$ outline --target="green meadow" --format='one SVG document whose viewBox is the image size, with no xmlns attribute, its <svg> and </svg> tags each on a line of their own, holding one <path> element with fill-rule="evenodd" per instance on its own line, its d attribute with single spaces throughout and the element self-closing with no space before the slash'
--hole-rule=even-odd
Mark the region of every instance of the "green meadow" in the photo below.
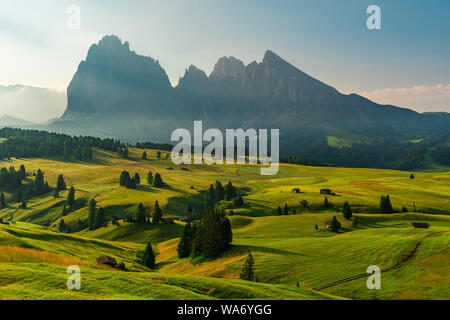
<svg viewBox="0 0 450 320">
<path fill-rule="evenodd" d="M 155 150 L 146 150 L 149 159 L 141 160 L 142 150 L 131 149 L 127 159 L 111 152 L 95 149 L 93 162 L 66 162 L 61 159 L 12 159 L 0 162 L 0 167 L 25 165 L 27 172 L 31 173 L 41 169 L 51 187 L 55 186 L 58 175 L 63 174 L 67 185 L 75 187 L 76 209 L 62 218 L 62 209 L 66 201 L 67 190 L 54 199 L 53 193 L 28 199 L 26 209 L 20 209 L 12 193 L 4 192 L 9 206 L 0 211 L 0 218 L 12 224 L 0 226 L 0 299 L 450 299 L 450 172 L 408 172 L 391 170 L 315 167 L 281 164 L 278 175 L 261 177 L 259 165 L 173 165 L 171 161 L 157 159 Z M 93 197 L 109 216 L 126 217 L 135 215 L 139 202 L 150 208 L 158 201 L 165 217 L 188 217 L 187 209 L 190 204 L 197 215 L 205 203 L 206 189 L 217 180 L 225 184 L 230 180 L 243 195 L 244 206 L 233 209 L 230 202 L 221 203 L 229 215 L 233 232 L 233 244 L 225 254 L 214 260 L 179 259 L 175 248 L 183 231 L 184 223 L 152 225 L 122 222 L 92 231 L 86 230 L 67 234 L 56 231 L 61 218 L 71 227 L 88 217 L 87 203 Z M 82 290 L 69 291 L 66 287 L 66 268 L 70 265 L 80 265 L 82 274 Z M 257 282 L 239 280 L 240 268 L 249 251 L 254 255 Z M 365 273 L 369 265 L 377 265 L 382 269 L 380 290 L 367 290 Z M 119 176 L 123 170 L 140 175 L 142 185 L 135 190 L 119 186 Z M 150 240 L 157 255 L 155 269 L 151 270 L 141 265 L 140 255 Z M 379 198 L 387 193 L 390 197 L 393 207 L 399 211 L 405 206 L 407 212 L 392 214 L 379 214 Z M 125 263 L 128 272 L 96 264 L 96 257 L 107 255 Z M 149 170 L 160 174 L 167 185 L 164 189 L 147 186 L 146 177 Z M 335 216 L 342 225 L 339 233 L 330 232 L 323 225 Z M 354 214 L 351 220 L 344 219 L 341 211 L 345 201 L 350 203 Z M 327 196 L 330 207 L 324 208 L 325 196 L 319 193 L 325 187 L 335 194 Z M 283 209 L 286 203 L 289 208 L 289 215 L 276 216 L 278 205 Z M 412 222 L 428 222 L 430 229 L 412 228 Z M 33 177 L 28 175 L 26 183 L 33 184 Z M 298 187 L 301 193 L 291 192 Z"/>
</svg>

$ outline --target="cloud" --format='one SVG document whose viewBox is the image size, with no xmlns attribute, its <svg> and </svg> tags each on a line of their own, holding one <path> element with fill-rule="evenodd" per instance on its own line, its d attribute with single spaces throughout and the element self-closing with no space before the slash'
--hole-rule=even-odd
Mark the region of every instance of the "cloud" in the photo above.
<svg viewBox="0 0 450 320">
<path fill-rule="evenodd" d="M 409 88 L 398 88 L 394 89 L 390 88 L 374 90 L 370 92 L 366 91 L 361 92 L 360 95 L 380 104 L 389 104 L 401 107 L 409 108 L 421 112 L 437 112 L 439 111 L 450 112 L 450 84 L 445 85 L 441 84 L 428 86 L 423 85 L 419 85 Z"/>
<path fill-rule="evenodd" d="M 52 118 L 61 116 L 67 104 L 66 93 L 42 88 L 37 88 L 18 85 L 5 87 L 0 85 L 0 116 L 4 115 L 8 115 L 20 118 L 32 122 L 42 122 Z"/>
</svg>

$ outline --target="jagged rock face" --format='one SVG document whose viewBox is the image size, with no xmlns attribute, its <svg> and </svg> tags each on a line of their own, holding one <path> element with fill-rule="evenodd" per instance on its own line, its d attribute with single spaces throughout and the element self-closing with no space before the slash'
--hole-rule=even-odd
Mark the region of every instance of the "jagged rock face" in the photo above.
<svg viewBox="0 0 450 320">
<path fill-rule="evenodd" d="M 65 119 L 72 119 L 88 117 L 97 114 L 107 113 L 111 114 L 129 112 L 154 112 L 165 103 L 172 90 L 170 82 L 166 74 L 157 61 L 151 58 L 138 55 L 134 52 L 130 51 L 128 42 L 123 43 L 117 36 L 106 36 L 97 44 L 91 45 L 86 60 L 81 62 L 67 90 L 68 102 L 67 109 L 63 117 Z"/>
<path fill-rule="evenodd" d="M 106 36 L 96 45 L 90 47 L 86 60 L 82 61 L 68 88 L 68 107 L 62 119 L 88 120 L 93 118 L 102 135 L 108 135 L 130 140 L 170 141 L 170 131 L 180 127 L 188 127 L 195 120 L 203 120 L 204 127 L 227 128 L 281 128 L 281 138 L 293 148 L 302 141 L 318 139 L 341 132 L 371 136 L 386 136 L 420 130 L 424 132 L 448 129 L 450 122 L 445 116 L 422 115 L 410 110 L 387 106 L 381 106 L 357 95 L 343 95 L 333 88 L 306 74 L 270 51 L 266 52 L 261 63 L 253 62 L 246 66 L 238 59 L 231 57 L 220 58 L 209 76 L 193 65 L 188 68 L 176 88 L 172 87 L 166 74 L 157 61 L 130 51 L 128 43 L 123 43 L 117 36 Z"/>
<path fill-rule="evenodd" d="M 211 79 L 223 79 L 229 77 L 235 79 L 240 75 L 245 72 L 245 67 L 242 61 L 230 56 L 231 57 L 221 57 L 215 65 L 214 69 L 210 75 Z"/>
</svg>

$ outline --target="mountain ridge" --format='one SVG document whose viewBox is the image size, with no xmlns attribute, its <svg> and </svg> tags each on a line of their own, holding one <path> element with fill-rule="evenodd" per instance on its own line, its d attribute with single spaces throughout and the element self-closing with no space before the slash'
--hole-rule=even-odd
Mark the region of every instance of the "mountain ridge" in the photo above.
<svg viewBox="0 0 450 320">
<path fill-rule="evenodd" d="M 192 129 L 193 121 L 202 120 L 205 128 L 257 128 L 281 128 L 280 147 L 283 154 L 298 154 L 314 145 L 324 147 L 328 136 L 345 137 L 349 135 L 368 137 L 372 140 L 390 140 L 403 141 L 421 138 L 448 131 L 450 127 L 450 118 L 436 114 L 421 114 L 409 109 L 378 104 L 356 94 L 343 94 L 334 88 L 305 73 L 270 50 L 266 51 L 261 62 L 254 61 L 246 65 L 236 57 L 220 57 L 209 75 L 193 65 L 188 67 L 176 86 L 172 86 L 165 71 L 154 58 L 139 55 L 130 49 L 128 42 L 124 42 L 118 37 L 113 35 L 105 37 L 89 48 L 86 59 L 82 60 L 67 90 L 68 103 L 62 119 L 53 126 L 53 130 L 64 131 L 65 121 L 69 121 L 70 132 L 76 132 L 76 124 L 84 134 L 109 136 L 133 142 L 142 141 L 169 142 L 172 131 L 178 128 Z"/>
</svg>

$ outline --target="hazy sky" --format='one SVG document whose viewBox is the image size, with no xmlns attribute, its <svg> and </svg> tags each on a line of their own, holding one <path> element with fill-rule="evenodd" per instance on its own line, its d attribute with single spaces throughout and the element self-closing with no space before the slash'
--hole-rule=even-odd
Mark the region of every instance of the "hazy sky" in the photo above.
<svg viewBox="0 0 450 320">
<path fill-rule="evenodd" d="M 356 92 L 382 103 L 395 103 L 418 110 L 450 111 L 450 1 L 392 0 L 291 0 L 278 1 L 260 0 L 230 0 L 224 1 L 204 0 L 172 1 L 50 0 L 1 0 L 0 5 L 0 85 L 20 84 L 61 90 L 65 90 L 81 60 L 85 58 L 88 48 L 106 34 L 115 34 L 129 42 L 132 50 L 159 60 L 174 85 L 189 65 L 193 64 L 209 73 L 220 56 L 232 55 L 248 63 L 254 60 L 260 61 L 266 49 L 270 49 L 302 70 L 345 93 Z M 372 4 L 380 5 L 382 30 L 370 30 L 366 27 L 367 7 Z M 81 8 L 81 30 L 67 29 L 67 7 L 74 4 Z"/>
</svg>

